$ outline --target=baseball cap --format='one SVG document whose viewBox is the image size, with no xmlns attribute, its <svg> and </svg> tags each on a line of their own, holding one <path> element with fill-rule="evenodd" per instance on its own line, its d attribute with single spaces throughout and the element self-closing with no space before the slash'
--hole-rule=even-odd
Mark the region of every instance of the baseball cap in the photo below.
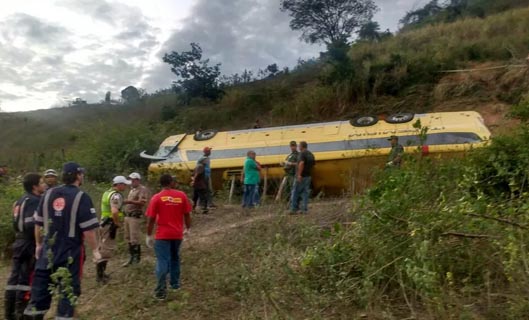
<svg viewBox="0 0 529 320">
<path fill-rule="evenodd" d="M 136 179 L 141 180 L 141 175 L 139 173 L 135 172 L 131 173 L 128 177 L 131 179 Z"/>
<path fill-rule="evenodd" d="M 119 184 L 123 184 L 130 185 L 131 183 L 132 182 L 123 176 L 117 176 L 113 178 L 112 183 L 114 185 Z"/>
<path fill-rule="evenodd" d="M 58 176 L 56 171 L 53 169 L 48 169 L 44 172 L 44 176 L 46 177 L 51 176 L 57 177 Z"/>
<path fill-rule="evenodd" d="M 203 152 L 205 153 L 210 151 L 213 149 L 211 147 L 207 147 L 207 146 L 203 148 Z"/>
<path fill-rule="evenodd" d="M 297 142 L 295 141 L 290 141 L 289 145 L 292 146 L 297 146 Z"/>
<path fill-rule="evenodd" d="M 68 162 L 63 165 L 63 174 L 71 174 L 84 173 L 85 171 L 85 169 L 81 167 L 78 163 L 72 162 Z"/>
<path fill-rule="evenodd" d="M 393 135 L 391 136 L 386 140 L 388 140 L 397 139 L 398 141 L 398 136 L 394 135 Z"/>
</svg>

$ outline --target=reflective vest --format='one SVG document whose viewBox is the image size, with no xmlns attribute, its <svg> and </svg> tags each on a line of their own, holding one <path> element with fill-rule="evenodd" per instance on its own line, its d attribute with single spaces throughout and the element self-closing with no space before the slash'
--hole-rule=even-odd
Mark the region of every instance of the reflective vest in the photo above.
<svg viewBox="0 0 529 320">
<path fill-rule="evenodd" d="M 113 189 L 108 189 L 110 190 L 105 191 L 102 197 L 101 206 L 101 220 L 105 219 L 106 218 L 111 218 L 112 216 L 110 201 L 112 196 L 117 193 L 121 194 L 117 191 Z M 119 217 L 123 217 L 122 207 L 123 203 L 121 203 L 118 210 L 119 210 Z M 123 199 L 122 195 L 121 198 Z"/>
</svg>

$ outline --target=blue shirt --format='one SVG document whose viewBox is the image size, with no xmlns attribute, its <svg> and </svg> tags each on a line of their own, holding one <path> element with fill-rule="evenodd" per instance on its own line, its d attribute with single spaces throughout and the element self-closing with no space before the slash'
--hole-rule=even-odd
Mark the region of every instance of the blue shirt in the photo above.
<svg viewBox="0 0 529 320">
<path fill-rule="evenodd" d="M 202 156 L 197 162 L 197 166 L 199 163 L 203 163 L 204 165 L 204 174 L 206 178 L 206 180 L 209 180 L 209 178 L 211 175 L 210 158 L 207 156 Z"/>
<path fill-rule="evenodd" d="M 46 196 L 49 192 L 49 197 L 47 205 L 48 210 L 49 232 L 44 231 L 44 238 L 43 249 L 41 254 L 37 261 L 36 268 L 41 270 L 48 269 L 48 249 L 51 249 L 53 256 L 53 263 L 54 267 L 65 266 L 69 265 L 70 260 L 77 262 L 80 258 L 83 246 L 83 232 L 100 227 L 93 204 L 88 194 L 83 193 L 81 197 L 73 226 L 73 232 L 69 232 L 72 220 L 71 212 L 74 200 L 80 189 L 73 185 L 66 185 L 50 189 L 42 196 L 35 217 L 35 225 L 44 226 L 44 208 Z"/>
</svg>

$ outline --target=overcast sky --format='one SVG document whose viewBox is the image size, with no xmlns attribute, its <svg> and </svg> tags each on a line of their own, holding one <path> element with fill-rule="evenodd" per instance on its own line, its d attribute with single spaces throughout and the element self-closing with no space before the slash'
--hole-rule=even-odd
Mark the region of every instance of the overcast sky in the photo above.
<svg viewBox="0 0 529 320">
<path fill-rule="evenodd" d="M 7 112 L 33 110 L 65 105 L 75 98 L 80 97 L 90 102 L 97 102 L 103 99 L 107 91 L 111 91 L 114 98 L 119 98 L 119 91 L 130 84 L 150 92 L 169 87 L 174 78 L 167 65 L 162 63 L 161 58 L 165 52 L 188 50 L 190 42 L 198 42 L 204 50 L 204 56 L 222 64 L 222 73 L 228 75 L 247 69 L 263 68 L 272 63 L 276 63 L 281 67 L 294 66 L 299 58 L 306 59 L 317 56 L 322 49 L 315 45 L 309 45 L 299 40 L 299 34 L 290 30 L 288 15 L 279 11 L 279 0 L 53 0 L 31 0 L 13 1 L 3 1 L 0 16 L 0 109 Z M 421 5 L 426 0 L 375 0 L 380 9 L 375 18 L 384 29 L 396 30 L 399 19 L 408 11 Z"/>
</svg>

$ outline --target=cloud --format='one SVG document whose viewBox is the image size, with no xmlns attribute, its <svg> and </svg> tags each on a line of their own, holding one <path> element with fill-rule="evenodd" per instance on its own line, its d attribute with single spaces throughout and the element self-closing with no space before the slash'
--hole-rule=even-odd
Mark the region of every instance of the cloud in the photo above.
<svg viewBox="0 0 529 320">
<path fill-rule="evenodd" d="M 60 1 L 83 24 L 85 19 L 94 19 L 108 26 L 108 32 L 98 32 L 102 29 L 82 34 L 70 30 L 57 23 L 49 22 L 41 18 L 22 13 L 17 13 L 7 16 L 0 23 L 0 83 L 6 83 L 10 86 L 2 86 L 1 97 L 4 111 L 11 105 L 24 105 L 16 99 L 33 97 L 29 103 L 34 104 L 42 96 L 40 107 L 33 105 L 32 108 L 45 108 L 58 101 L 70 100 L 76 97 L 80 97 L 91 102 L 101 101 L 108 90 L 118 95 L 121 88 L 130 85 L 138 86 L 155 47 L 159 45 L 156 35 L 159 30 L 152 26 L 138 8 L 119 3 L 111 3 L 101 0 L 90 1 Z"/>
<path fill-rule="evenodd" d="M 219 1 L 197 0 L 188 18 L 182 22 L 183 27 L 175 31 L 163 45 L 157 56 L 160 61 L 164 54 L 173 51 L 186 51 L 190 49 L 190 42 L 198 42 L 203 50 L 204 58 L 210 58 L 212 63 L 222 63 L 221 69 L 224 74 L 239 73 L 245 69 L 255 70 L 259 68 L 265 68 L 268 64 L 277 63 L 281 66 L 294 66 L 299 58 L 309 58 L 318 55 L 322 48 L 301 42 L 299 38 L 300 34 L 289 29 L 289 16 L 279 10 L 279 1 L 263 0 L 241 0 Z M 168 87 L 174 78 L 169 71 L 169 66 L 160 62 L 155 66 L 145 81 L 148 88 L 161 88 Z"/>
</svg>

